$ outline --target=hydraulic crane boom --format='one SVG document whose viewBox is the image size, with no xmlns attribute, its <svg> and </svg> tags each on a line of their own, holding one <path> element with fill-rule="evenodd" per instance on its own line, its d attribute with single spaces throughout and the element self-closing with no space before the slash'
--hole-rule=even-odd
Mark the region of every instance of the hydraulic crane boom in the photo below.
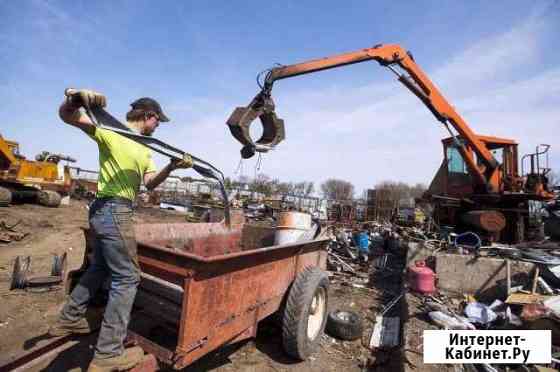
<svg viewBox="0 0 560 372">
<path fill-rule="evenodd" d="M 418 97 L 451 134 L 450 138 L 444 140 L 444 162 L 434 178 L 428 198 L 434 198 L 439 222 L 457 226 L 461 229 L 473 226 L 493 238 L 513 242 L 522 240 L 529 225 L 529 200 L 542 201 L 550 200 L 554 195 L 548 189 L 547 169 L 539 165 L 539 156 L 546 152 L 539 152 L 523 157 L 531 160 L 531 171 L 526 173 L 519 174 L 518 169 L 517 143 L 512 140 L 488 136 L 477 135 L 444 97 L 435 85 L 416 63 L 412 55 L 399 45 L 387 44 L 291 65 L 274 67 L 266 71 L 264 82 L 257 78 L 261 89 L 248 106 L 235 108 L 227 123 L 233 136 L 244 145 L 241 151 L 242 158 L 249 158 L 257 152 L 267 152 L 285 138 L 284 121 L 276 116 L 272 93 L 273 84 L 279 80 L 338 67 L 374 60 L 395 73 L 399 81 Z M 249 132 L 250 124 L 258 117 L 263 125 L 263 136 L 254 142 Z M 457 162 L 457 151 L 464 162 Z M 498 154 L 499 162 L 492 154 Z"/>
<path fill-rule="evenodd" d="M 398 80 L 402 83 L 420 99 L 440 122 L 447 126 L 451 125 L 463 139 L 469 143 L 477 154 L 478 158 L 486 167 L 485 171 L 481 171 L 472 156 L 466 153 L 464 146 L 459 147 L 470 173 L 474 176 L 477 183 L 486 186 L 488 192 L 499 192 L 499 178 L 498 163 L 490 152 L 471 129 L 463 118 L 459 115 L 415 62 L 411 54 L 398 45 L 381 45 L 352 52 L 296 64 L 274 68 L 270 70 L 266 78 L 262 94 L 269 95 L 275 81 L 287 78 L 319 71 L 372 60 L 376 60 L 379 64 L 388 68 L 398 76 Z M 406 73 L 401 73 L 396 67 L 401 69 Z"/>
</svg>

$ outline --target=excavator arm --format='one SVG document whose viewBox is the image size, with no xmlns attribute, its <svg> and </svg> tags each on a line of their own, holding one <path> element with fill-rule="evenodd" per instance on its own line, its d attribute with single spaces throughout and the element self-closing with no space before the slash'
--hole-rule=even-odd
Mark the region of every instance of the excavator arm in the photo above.
<svg viewBox="0 0 560 372">
<path fill-rule="evenodd" d="M 397 75 L 399 81 L 404 85 L 422 101 L 439 121 L 444 124 L 452 136 L 456 137 L 449 127 L 453 127 L 459 136 L 468 143 L 477 155 L 478 160 L 485 165 L 484 170 L 479 169 L 477 162 L 474 158 L 460 141 L 456 142 L 468 168 L 476 183 L 486 187 L 487 192 L 498 192 L 500 181 L 499 163 L 495 159 L 491 153 L 463 119 L 442 95 L 437 88 L 415 62 L 413 56 L 398 45 L 380 45 L 352 52 L 286 66 L 276 67 L 268 70 L 262 89 L 248 106 L 244 108 L 237 108 L 227 122 L 233 135 L 246 146 L 253 145 L 257 151 L 266 151 L 278 143 L 284 138 L 283 125 L 274 113 L 274 104 L 271 97 L 271 91 L 275 81 L 287 78 L 372 60 L 377 61 L 380 65 L 388 68 Z M 248 124 L 259 116 L 263 124 L 265 135 L 254 144 L 248 135 Z M 272 137 L 267 128 L 275 126 L 281 129 L 280 138 L 271 141 L 268 147 L 266 141 Z M 248 157 L 255 153 L 249 151 Z"/>
</svg>

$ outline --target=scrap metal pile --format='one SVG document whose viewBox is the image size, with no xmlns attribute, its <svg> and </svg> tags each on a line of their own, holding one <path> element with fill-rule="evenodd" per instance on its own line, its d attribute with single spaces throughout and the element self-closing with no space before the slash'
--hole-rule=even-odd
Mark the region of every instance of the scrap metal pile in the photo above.
<svg viewBox="0 0 560 372">
<path fill-rule="evenodd" d="M 404 227 L 388 223 L 369 222 L 358 229 L 328 228 L 331 240 L 329 247 L 328 266 L 333 281 L 339 280 L 348 287 L 365 290 L 370 296 L 372 285 L 388 286 L 395 276 L 403 280 L 400 292 L 385 293 L 385 307 L 376 313 L 373 330 L 368 336 L 370 350 L 390 350 L 400 345 L 399 334 L 401 319 L 395 309 L 405 294 L 417 298 L 419 305 L 417 310 L 424 322 L 438 328 L 455 330 L 504 329 L 546 329 L 552 332 L 552 363 L 545 367 L 558 368 L 560 356 L 560 243 L 547 239 L 510 245 L 489 243 L 473 232 L 454 233 L 452 228 L 444 228 L 437 231 L 412 227 Z M 502 263 L 506 272 L 505 280 L 499 281 L 500 291 L 491 298 L 470 292 L 459 295 L 439 289 L 436 273 L 436 261 L 439 255 L 471 257 L 470 262 L 476 266 L 480 260 L 488 259 Z M 457 368 L 467 371 L 505 371 L 504 365 L 464 365 Z M 423 260 L 414 261 L 414 254 L 409 251 L 410 246 L 421 246 L 426 253 Z M 368 239 L 365 255 L 360 252 L 360 234 L 365 234 Z M 408 267 L 394 264 L 402 254 L 408 257 Z M 532 268 L 521 275 L 512 269 L 512 265 Z M 327 332 L 334 336 L 327 325 Z M 363 319 L 366 314 L 357 314 Z"/>
</svg>

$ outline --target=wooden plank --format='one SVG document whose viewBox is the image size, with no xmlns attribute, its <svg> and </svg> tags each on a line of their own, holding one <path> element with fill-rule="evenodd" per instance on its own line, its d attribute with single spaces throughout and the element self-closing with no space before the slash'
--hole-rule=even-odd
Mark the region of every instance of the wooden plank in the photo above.
<svg viewBox="0 0 560 372">
<path fill-rule="evenodd" d="M 555 296 L 549 296 L 537 294 L 514 293 L 510 294 L 505 302 L 508 304 L 527 304 L 538 303 Z"/>
</svg>

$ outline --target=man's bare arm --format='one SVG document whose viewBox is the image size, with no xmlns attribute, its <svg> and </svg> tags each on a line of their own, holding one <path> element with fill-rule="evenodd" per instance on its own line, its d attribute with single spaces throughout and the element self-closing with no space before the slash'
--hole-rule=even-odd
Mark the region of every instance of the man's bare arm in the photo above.
<svg viewBox="0 0 560 372">
<path fill-rule="evenodd" d="M 154 172 L 146 173 L 144 175 L 144 184 L 149 191 L 153 190 L 163 182 L 170 174 L 173 170 L 180 169 L 187 169 L 193 167 L 193 161 L 190 155 L 186 154 L 182 160 L 176 159 L 171 160 L 170 163 L 159 172 L 158 173 Z"/>
<path fill-rule="evenodd" d="M 95 126 L 86 114 L 80 111 L 80 107 L 68 101 L 64 101 L 61 105 L 59 109 L 59 115 L 62 120 L 66 123 L 76 127 L 87 133 L 89 135 L 94 135 L 95 130 Z"/>
<path fill-rule="evenodd" d="M 154 189 L 158 186 L 170 175 L 171 171 L 175 169 L 172 163 L 169 163 L 168 165 L 158 172 L 152 172 L 144 174 L 144 184 L 146 188 L 150 191 Z"/>
</svg>

